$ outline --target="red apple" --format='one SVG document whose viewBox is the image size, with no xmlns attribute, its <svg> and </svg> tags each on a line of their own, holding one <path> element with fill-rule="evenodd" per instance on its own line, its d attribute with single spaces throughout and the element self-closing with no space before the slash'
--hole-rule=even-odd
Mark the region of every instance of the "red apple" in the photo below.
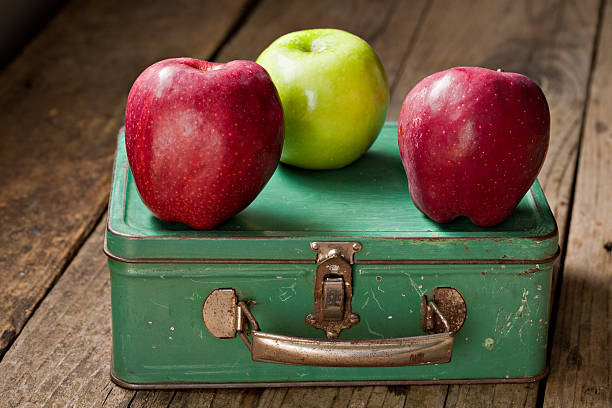
<svg viewBox="0 0 612 408">
<path fill-rule="evenodd" d="M 437 222 L 446 223 L 461 215 L 469 217 L 474 224 L 481 226 L 494 226 L 507 218 L 534 182 L 545 158 L 549 140 L 549 111 L 545 96 L 537 84 L 527 77 L 516 73 L 494 71 L 477 67 L 457 67 L 428 76 L 417 84 L 406 97 L 399 118 L 398 141 L 403 164 L 407 174 L 411 198 L 418 209 Z"/>
<path fill-rule="evenodd" d="M 141 199 L 154 215 L 163 220 L 183 222 L 197 229 L 210 229 L 242 210 L 252 202 L 270 178 L 278 164 L 282 148 L 284 129 L 281 103 L 277 92 L 267 72 L 259 65 L 250 61 L 234 61 L 224 64 L 208 62 L 189 58 L 177 58 L 160 61 L 147 68 L 136 80 L 129 93 L 126 110 L 125 136 L 128 160 Z"/>
</svg>

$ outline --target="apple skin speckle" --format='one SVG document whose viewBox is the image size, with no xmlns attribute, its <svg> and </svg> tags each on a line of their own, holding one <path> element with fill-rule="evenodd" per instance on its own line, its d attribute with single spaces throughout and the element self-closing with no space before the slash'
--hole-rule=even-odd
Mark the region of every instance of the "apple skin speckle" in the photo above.
<svg viewBox="0 0 612 408">
<path fill-rule="evenodd" d="M 282 106 L 276 89 L 266 71 L 256 63 L 249 61 L 234 61 L 224 64 L 214 63 L 188 58 L 174 58 L 158 62 L 149 67 L 137 78 L 130 91 L 127 102 L 125 122 L 126 147 L 129 164 L 141 199 L 154 215 L 163 220 L 182 222 L 196 229 L 210 229 L 241 211 L 253 201 L 268 181 L 277 167 L 282 149 L 284 130 Z"/>
<path fill-rule="evenodd" d="M 474 224 L 487 227 L 498 224 L 508 217 L 534 182 L 543 164 L 549 141 L 550 113 L 544 94 L 536 83 L 527 77 L 516 73 L 494 71 L 477 67 L 457 67 L 428 76 L 417 84 L 406 97 L 399 117 L 398 140 L 401 157 L 408 179 L 410 195 L 416 207 L 427 216 L 440 223 L 447 223 L 459 216 L 468 216 Z"/>
</svg>

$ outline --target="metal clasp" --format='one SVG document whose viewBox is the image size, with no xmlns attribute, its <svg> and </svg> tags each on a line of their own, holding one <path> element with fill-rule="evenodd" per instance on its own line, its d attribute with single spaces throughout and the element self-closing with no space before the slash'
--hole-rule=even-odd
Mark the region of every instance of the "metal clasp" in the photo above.
<svg viewBox="0 0 612 408">
<path fill-rule="evenodd" d="M 323 297 L 322 314 L 324 319 L 331 320 L 342 320 L 344 316 L 344 281 L 342 277 L 325 277 L 323 281 Z"/>
<path fill-rule="evenodd" d="M 307 315 L 305 320 L 307 324 L 325 331 L 328 338 L 337 338 L 341 330 L 351 327 L 359 322 L 359 315 L 352 313 L 352 265 L 354 261 L 354 254 L 362 249 L 362 245 L 357 242 L 311 242 L 311 248 L 317 252 L 316 259 L 318 263 L 315 276 L 314 295 L 314 312 Z"/>
<path fill-rule="evenodd" d="M 357 242 L 341 242 L 335 241 L 321 242 L 315 241 L 310 244 L 311 249 L 317 252 L 316 259 L 316 263 L 320 263 L 329 258 L 336 256 L 341 256 L 351 264 L 354 264 L 354 253 L 361 251 L 362 247 L 361 243 Z"/>
</svg>

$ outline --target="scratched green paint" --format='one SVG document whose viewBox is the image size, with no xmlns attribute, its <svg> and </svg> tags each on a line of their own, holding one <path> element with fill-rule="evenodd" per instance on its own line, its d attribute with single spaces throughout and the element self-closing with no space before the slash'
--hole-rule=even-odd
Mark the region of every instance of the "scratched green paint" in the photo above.
<svg viewBox="0 0 612 408">
<path fill-rule="evenodd" d="M 482 378 L 518 378 L 538 375 L 545 369 L 550 287 L 552 264 L 540 265 L 538 271 L 525 275 L 524 270 L 537 265 L 355 265 L 353 310 L 362 317 L 359 324 L 341 333 L 341 338 L 401 337 L 423 335 L 420 326 L 420 303 L 422 294 L 431 294 L 435 287 L 453 286 L 466 298 L 468 316 L 463 328 L 456 334 L 452 361 L 447 364 L 414 367 L 370 368 L 307 367 L 252 362 L 248 351 L 239 338 L 223 340 L 213 338 L 202 323 L 201 312 L 202 303 L 210 291 L 222 287 L 234 287 L 242 299 L 254 299 L 257 303 L 252 309 L 263 331 L 281 334 L 321 338 L 323 332 L 304 324 L 303 317 L 313 310 L 314 267 L 310 265 L 217 265 L 127 264 L 110 260 L 112 291 L 114 372 L 119 378 L 132 383 L 163 382 L 201 382 L 208 383 L 306 381 L 406 380 Z"/>
<path fill-rule="evenodd" d="M 520 378 L 536 376 L 545 370 L 552 262 L 538 262 L 554 255 L 558 245 L 554 220 L 537 182 L 508 221 L 492 229 L 477 228 L 464 219 L 442 226 L 429 221 L 412 206 L 397 150 L 395 123 L 388 124 L 370 152 L 354 165 L 335 172 L 308 172 L 281 166 L 259 198 L 245 211 L 212 232 L 193 231 L 184 226 L 157 221 L 140 202 L 127 167 L 121 134 L 115 168 L 108 220 L 110 229 L 106 239 L 109 252 L 122 258 L 223 259 L 288 259 L 313 261 L 309 264 L 254 264 L 128 263 L 110 259 L 113 324 L 113 371 L 118 378 L 129 383 L 211 383 L 309 381 L 419 380 L 439 379 Z M 201 307 L 206 296 L 216 288 L 234 287 L 241 298 L 257 302 L 252 309 L 264 332 L 320 338 L 324 333 L 303 323 L 304 316 L 313 310 L 314 253 L 308 248 L 312 240 L 358 240 L 365 247 L 357 256 L 353 271 L 354 287 L 353 310 L 361 316 L 360 324 L 342 332 L 341 338 L 405 337 L 424 334 L 420 328 L 420 296 L 431 294 L 435 287 L 456 287 L 466 299 L 468 316 L 463 328 L 456 334 L 452 362 L 440 365 L 385 368 L 306 367 L 253 362 L 241 339 L 218 340 L 209 335 L 201 319 Z M 430 264 L 388 265 L 387 260 L 464 260 L 526 259 L 525 264 Z M 378 260 L 381 264 L 361 264 L 362 260 Z"/>
</svg>

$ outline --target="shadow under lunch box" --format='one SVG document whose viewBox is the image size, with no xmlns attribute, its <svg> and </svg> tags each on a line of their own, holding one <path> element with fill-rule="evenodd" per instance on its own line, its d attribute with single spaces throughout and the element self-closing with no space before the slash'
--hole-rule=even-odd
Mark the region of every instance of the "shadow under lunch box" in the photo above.
<svg viewBox="0 0 612 408">
<path fill-rule="evenodd" d="M 420 213 L 411 202 L 397 144 L 397 123 L 387 123 L 371 149 L 358 161 L 342 170 L 308 171 L 281 164 L 258 198 L 246 209 L 212 231 L 196 231 L 184 225 L 157 220 L 141 202 L 126 160 L 123 131 L 119 136 L 105 242 L 111 278 L 113 352 L 111 375 L 116 384 L 130 388 L 168 388 L 495 382 L 526 382 L 541 379 L 547 372 L 547 347 L 553 262 L 558 253 L 558 235 L 555 221 L 538 182 L 530 189 L 508 220 L 493 228 L 480 228 L 463 216 L 449 224 L 437 224 Z"/>
</svg>

